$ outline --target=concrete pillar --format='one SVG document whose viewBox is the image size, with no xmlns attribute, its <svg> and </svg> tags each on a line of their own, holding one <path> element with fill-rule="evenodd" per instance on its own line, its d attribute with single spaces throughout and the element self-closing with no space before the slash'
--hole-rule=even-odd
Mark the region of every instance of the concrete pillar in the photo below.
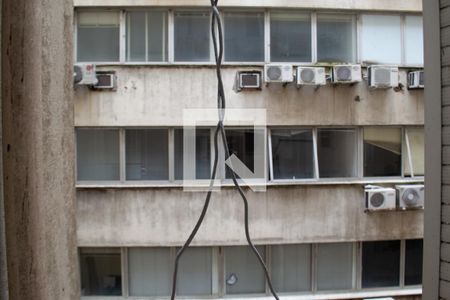
<svg viewBox="0 0 450 300">
<path fill-rule="evenodd" d="M 72 0 L 3 0 L 2 41 L 2 89 L 4 194 L 9 300 L 62 300 L 79 299 L 79 278 L 76 241 L 75 205 L 74 143 L 72 69 L 72 29 L 73 9 Z"/>
</svg>

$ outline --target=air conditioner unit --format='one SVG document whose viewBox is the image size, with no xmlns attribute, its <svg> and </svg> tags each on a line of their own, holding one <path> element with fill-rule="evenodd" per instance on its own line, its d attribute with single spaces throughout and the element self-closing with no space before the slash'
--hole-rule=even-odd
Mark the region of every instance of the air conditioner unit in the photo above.
<svg viewBox="0 0 450 300">
<path fill-rule="evenodd" d="M 421 71 L 412 71 L 408 73 L 408 89 L 423 89 L 424 87 L 424 72 L 423 70 Z"/>
<path fill-rule="evenodd" d="M 115 73 L 116 72 L 97 72 L 96 76 L 98 81 L 96 85 L 91 86 L 95 89 L 116 89 L 117 85 L 116 86 L 117 79 Z"/>
<path fill-rule="evenodd" d="M 368 83 L 370 88 L 389 88 L 398 87 L 399 83 L 399 72 L 398 67 L 394 66 L 373 65 L 373 66 L 368 67 Z"/>
<path fill-rule="evenodd" d="M 325 68 L 321 67 L 297 67 L 297 71 L 296 76 L 297 84 L 298 86 L 305 85 L 326 85 L 326 77 Z"/>
<path fill-rule="evenodd" d="M 237 75 L 237 86 L 239 91 L 245 89 L 261 89 L 261 71 L 239 71 Z"/>
<path fill-rule="evenodd" d="M 74 67 L 74 83 L 78 85 L 93 85 L 97 84 L 98 80 L 96 76 L 96 69 L 95 64 L 75 64 Z"/>
<path fill-rule="evenodd" d="M 340 83 L 349 84 L 358 82 L 362 81 L 361 66 L 359 65 L 336 65 L 333 67 L 332 78 L 333 83 Z"/>
<path fill-rule="evenodd" d="M 396 209 L 396 191 L 392 188 L 377 187 L 375 188 L 365 188 L 365 206 L 366 210 L 370 211 L 385 210 L 392 210 Z"/>
<path fill-rule="evenodd" d="M 281 83 L 288 83 L 293 82 L 294 78 L 293 77 L 293 66 L 288 64 L 269 64 L 264 67 L 265 82 L 268 83 L 276 82 Z"/>
<path fill-rule="evenodd" d="M 398 207 L 401 209 L 415 209 L 419 208 L 419 209 L 424 207 L 424 185 L 397 185 L 396 188 L 398 192 Z"/>
</svg>

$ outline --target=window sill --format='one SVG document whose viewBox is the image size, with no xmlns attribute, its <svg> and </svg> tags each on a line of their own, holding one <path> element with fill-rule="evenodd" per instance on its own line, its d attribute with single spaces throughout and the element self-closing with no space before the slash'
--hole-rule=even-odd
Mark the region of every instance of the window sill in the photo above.
<svg viewBox="0 0 450 300">
<path fill-rule="evenodd" d="M 318 180 L 316 179 L 294 180 L 278 180 L 268 181 L 265 185 L 269 187 L 284 186 L 335 185 L 355 185 L 378 184 L 397 184 L 420 183 L 424 183 L 424 177 L 416 177 L 414 178 L 377 178 L 355 179 L 322 179 Z M 76 188 L 82 189 L 95 188 L 181 188 L 185 187 L 182 181 L 168 182 L 170 181 L 129 181 L 125 182 L 111 181 L 80 181 L 76 183 Z M 209 180 L 202 181 L 197 185 L 187 185 L 186 188 L 199 188 L 203 189 L 209 187 Z M 233 185 L 230 179 L 221 183 L 221 187 L 232 187 Z M 258 184 L 255 186 L 264 186 L 264 184 Z"/>
<path fill-rule="evenodd" d="M 334 292 L 330 293 L 303 294 L 291 295 L 287 295 L 279 294 L 280 298 L 284 300 L 321 300 L 344 299 L 361 299 L 365 298 L 388 297 L 419 295 L 422 295 L 422 288 L 410 288 L 386 290 L 366 291 L 345 292 L 339 293 Z M 273 296 L 261 296 L 241 295 L 239 296 L 225 296 L 222 298 L 210 297 L 206 297 L 203 299 L 222 299 L 245 300 L 251 299 L 260 300 L 272 300 Z M 81 300 L 122 300 L 126 297 L 97 296 L 82 296 Z M 169 297 L 134 297 L 131 299 L 140 299 L 145 300 L 149 299 L 154 300 L 167 300 Z M 192 298 L 177 296 L 180 299 L 194 299 Z"/>
<path fill-rule="evenodd" d="M 81 64 L 85 63 L 89 64 L 90 63 L 94 64 L 99 67 L 105 67 L 112 66 L 110 67 L 124 66 L 135 67 L 144 66 L 171 67 L 171 66 L 180 67 L 208 67 L 215 68 L 215 62 L 212 61 L 196 62 L 132 62 L 76 62 Z M 290 64 L 294 66 L 313 66 L 332 67 L 334 64 L 326 63 L 298 62 L 267 62 L 269 63 L 261 62 L 223 62 L 221 66 L 228 67 L 263 67 L 267 64 Z M 421 69 L 425 67 L 422 65 L 401 65 L 389 64 L 397 66 L 401 69 Z M 361 64 L 362 67 L 365 68 L 370 65 L 363 63 L 354 63 L 357 64 Z"/>
</svg>

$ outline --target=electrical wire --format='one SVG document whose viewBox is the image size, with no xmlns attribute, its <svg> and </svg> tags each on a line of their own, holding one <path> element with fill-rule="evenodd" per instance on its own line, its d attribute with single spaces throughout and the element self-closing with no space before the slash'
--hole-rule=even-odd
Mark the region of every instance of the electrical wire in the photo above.
<svg viewBox="0 0 450 300">
<path fill-rule="evenodd" d="M 225 154 L 225 161 L 230 157 L 230 153 L 223 121 L 224 121 L 226 104 L 221 72 L 221 68 L 223 57 L 223 35 L 222 22 L 218 8 L 217 9 L 218 0 L 210 0 L 212 13 L 211 24 L 211 34 L 213 43 L 216 66 L 216 72 L 218 87 L 217 104 L 219 120 L 215 129 L 214 138 L 214 161 L 208 190 L 203 208 L 197 222 L 188 238 L 182 248 L 177 251 L 176 257 L 174 265 L 172 287 L 171 300 L 174 300 L 176 295 L 177 280 L 178 266 L 179 260 L 184 252 L 189 246 L 197 233 L 203 221 L 209 206 L 216 176 L 218 163 L 219 135 L 220 134 Z M 273 287 L 269 273 L 262 257 L 252 242 L 249 231 L 248 209 L 248 201 L 242 189 L 237 180 L 236 175 L 231 166 L 226 166 L 231 171 L 232 179 L 234 185 L 236 189 L 243 201 L 244 207 L 244 220 L 246 240 L 252 251 L 257 258 L 263 269 L 270 291 L 275 299 L 280 300 Z"/>
</svg>

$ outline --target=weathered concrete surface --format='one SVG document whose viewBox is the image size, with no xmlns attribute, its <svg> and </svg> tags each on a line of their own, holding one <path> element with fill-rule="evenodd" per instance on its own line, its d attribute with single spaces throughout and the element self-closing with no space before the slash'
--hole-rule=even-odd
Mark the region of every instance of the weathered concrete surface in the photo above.
<svg viewBox="0 0 450 300">
<path fill-rule="evenodd" d="M 364 214 L 363 189 L 360 185 L 340 185 L 338 186 L 301 186 L 269 187 L 266 193 L 246 192 L 249 199 L 250 211 L 250 232 L 256 244 L 325 242 L 421 238 L 423 234 L 423 211 L 398 211 Z M 77 190 L 78 210 L 78 246 L 161 246 L 182 245 L 196 222 L 204 201 L 204 193 L 185 192 L 181 189 L 130 189 L 81 189 Z M 193 245 L 230 245 L 245 244 L 242 201 L 234 189 L 226 188 L 219 193 L 214 193 L 208 213 Z"/>
<path fill-rule="evenodd" d="M 72 68 L 72 21 L 73 9 L 71 0 L 50 1 L 46 0 L 3 0 L 2 39 L 2 79 L 4 188 L 9 295 L 10 300 L 54 300 L 79 299 L 79 283 L 76 241 L 74 171 L 74 158 Z"/>
<path fill-rule="evenodd" d="M 218 4 L 222 7 L 277 7 L 314 9 L 362 10 L 397 11 L 407 11 L 422 12 L 422 1 L 418 0 L 403 0 L 399 1 L 383 0 L 305 0 L 301 1 L 285 0 L 221 0 Z M 210 1 L 203 0 L 132 0 L 74 0 L 75 6 L 195 6 L 208 6 Z"/>
<path fill-rule="evenodd" d="M 263 69 L 259 67 L 252 68 L 225 67 L 223 71 L 223 77 L 227 99 L 227 108 L 266 108 L 268 125 L 394 125 L 424 125 L 424 111 L 423 90 L 406 90 L 396 93 L 393 89 L 385 90 L 369 90 L 365 81 L 353 86 L 343 85 L 336 86 L 328 85 L 315 91 L 311 86 L 298 89 L 292 84 L 286 87 L 278 84 L 272 84 L 260 91 L 245 91 L 235 94 L 233 87 L 236 71 L 248 69 Z M 103 70 L 117 70 L 118 88 L 116 92 L 93 92 L 85 87 L 77 87 L 75 95 L 75 126 L 181 126 L 183 122 L 183 108 L 216 108 L 216 85 L 214 80 L 215 72 L 212 67 L 196 67 L 110 66 L 99 68 Z M 401 70 L 400 81 L 406 86 L 406 70 Z M 358 95 L 360 101 L 354 101 Z"/>
<path fill-rule="evenodd" d="M 0 175 L 0 300 L 8 300 L 7 268 L 6 257 L 6 249 L 5 224 L 4 206 L 3 191 L 3 179 Z M 1 28 L 2 6 L 2 0 L 0 0 L 0 50 L 1 48 L 1 35 L 2 31 Z M 0 95 L 0 145 L 2 145 L 1 114 L 1 92 Z M 3 174 L 3 161 L 4 160 L 0 159 L 0 174 Z M 1 71 L 0 74 L 0 91 L 2 86 L 1 75 Z M 2 157 L 2 148 L 0 148 L 0 157 Z M 0 58 L 0 70 L 1 68 L 1 56 Z"/>
</svg>

